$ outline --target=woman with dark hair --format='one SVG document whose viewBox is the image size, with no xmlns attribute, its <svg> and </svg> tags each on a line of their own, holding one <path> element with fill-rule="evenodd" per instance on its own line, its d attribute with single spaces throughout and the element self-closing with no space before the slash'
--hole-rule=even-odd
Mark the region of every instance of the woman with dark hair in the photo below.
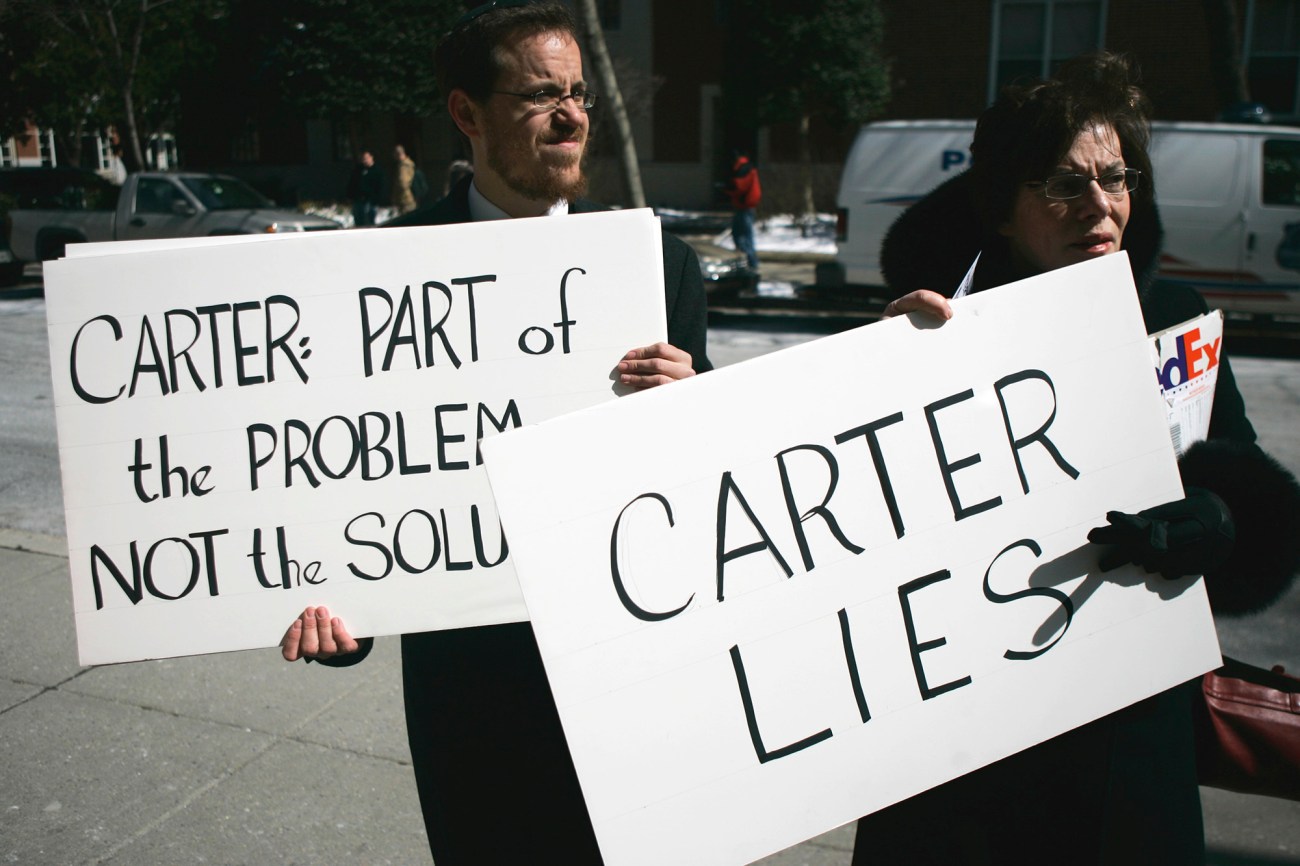
<svg viewBox="0 0 1300 866">
<path fill-rule="evenodd" d="M 882 244 L 882 267 L 887 283 L 902 295 L 886 309 L 886 315 L 918 311 L 946 320 L 954 314 L 947 298 L 984 290 L 1124 249 L 1129 256 L 1149 334 L 1208 311 L 1195 290 L 1157 279 L 1161 233 L 1149 147 L 1149 106 L 1121 56 L 1105 53 L 1070 61 L 1051 80 L 1009 89 L 978 119 L 969 170 L 937 188 L 897 219 Z M 1160 694 L 859 820 L 853 864 L 1202 864 L 1205 856 L 1192 721 L 1196 682 Z M 1192 447 L 1179 461 L 1186 497 L 1130 516 L 1112 511 L 1109 524 L 1089 536 L 1104 546 L 1103 568 L 1133 562 L 1169 578 L 1202 573 L 1215 614 L 1239 614 L 1262 609 L 1283 593 L 1300 563 L 1300 485 L 1259 448 L 1226 357 L 1220 363 L 1208 440 Z"/>
</svg>

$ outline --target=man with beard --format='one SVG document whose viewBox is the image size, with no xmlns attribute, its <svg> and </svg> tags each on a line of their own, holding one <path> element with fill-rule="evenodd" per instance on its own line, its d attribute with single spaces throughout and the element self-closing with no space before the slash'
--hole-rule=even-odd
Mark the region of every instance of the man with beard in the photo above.
<svg viewBox="0 0 1300 866">
<path fill-rule="evenodd" d="M 601 864 L 600 853 L 529 622 L 402 635 L 405 707 L 412 760 L 432 854 L 437 865 L 530 863 L 548 859 L 567 864 Z M 566 7 L 555 0 L 498 0 L 467 13 L 440 43 L 435 56 L 439 86 L 453 120 L 470 143 L 475 168 L 440 201 L 386 224 L 407 226 L 590 212 L 603 209 L 581 198 L 586 186 L 582 163 L 595 96 L 586 90 L 574 21 Z M 636 388 L 653 387 L 711 369 L 705 354 L 706 303 L 695 253 L 678 238 L 662 236 L 668 341 L 633 349 L 618 364 L 619 381 Z M 288 662 L 303 657 L 337 667 L 353 664 L 368 654 L 372 641 L 351 639 L 340 619 L 310 606 L 286 633 L 281 652 Z"/>
</svg>

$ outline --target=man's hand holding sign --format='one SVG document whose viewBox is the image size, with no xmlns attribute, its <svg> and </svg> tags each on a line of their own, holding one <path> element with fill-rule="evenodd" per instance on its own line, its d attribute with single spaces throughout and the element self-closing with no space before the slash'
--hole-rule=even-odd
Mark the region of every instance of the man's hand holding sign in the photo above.
<svg viewBox="0 0 1300 866">
<path fill-rule="evenodd" d="M 620 362 L 617 369 L 620 383 L 641 390 L 695 376 L 691 356 L 686 352 L 666 342 L 660 342 L 653 345 L 631 350 Z"/>
<path fill-rule="evenodd" d="M 341 619 L 330 615 L 328 608 L 310 606 L 290 625 L 281 642 L 281 648 L 284 659 L 291 662 L 306 658 L 321 660 L 356 653 L 360 645 L 349 633 Z"/>
</svg>

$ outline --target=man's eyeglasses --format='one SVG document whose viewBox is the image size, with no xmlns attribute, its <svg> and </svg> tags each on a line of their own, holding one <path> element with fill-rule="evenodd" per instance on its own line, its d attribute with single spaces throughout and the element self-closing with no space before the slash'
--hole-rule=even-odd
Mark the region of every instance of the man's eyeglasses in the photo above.
<svg viewBox="0 0 1300 866">
<path fill-rule="evenodd" d="M 1090 176 L 1074 173 L 1066 173 L 1055 175 L 1044 180 L 1026 182 L 1026 186 L 1041 189 L 1046 198 L 1054 200 L 1070 200 L 1079 197 L 1085 193 L 1092 181 L 1097 181 L 1103 192 L 1117 198 L 1138 188 L 1141 174 L 1139 170 L 1128 168 L 1111 171 L 1099 176 Z"/>
<path fill-rule="evenodd" d="M 555 110 L 564 100 L 572 99 L 576 107 L 587 110 L 595 105 L 597 98 L 596 94 L 583 90 L 576 90 L 570 93 L 563 95 L 547 91 L 541 91 L 534 93 L 522 93 L 503 91 L 493 91 L 494 93 L 513 96 L 522 99 L 530 100 L 536 107 L 547 110 Z"/>
</svg>

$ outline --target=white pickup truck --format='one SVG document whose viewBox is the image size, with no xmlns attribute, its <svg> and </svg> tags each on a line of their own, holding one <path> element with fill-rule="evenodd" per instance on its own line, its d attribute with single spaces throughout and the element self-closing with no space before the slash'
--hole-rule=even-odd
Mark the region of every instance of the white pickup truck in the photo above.
<svg viewBox="0 0 1300 866">
<path fill-rule="evenodd" d="M 0 170 L 0 195 L 8 199 L 9 246 L 19 262 L 45 261 L 62 257 L 67 244 L 88 242 L 242 234 L 331 230 L 341 228 L 337 221 L 280 208 L 240 180 L 229 176 L 195 173 L 146 172 L 129 175 L 122 187 L 113 186 L 92 172 L 69 168 L 19 168 Z"/>
</svg>

